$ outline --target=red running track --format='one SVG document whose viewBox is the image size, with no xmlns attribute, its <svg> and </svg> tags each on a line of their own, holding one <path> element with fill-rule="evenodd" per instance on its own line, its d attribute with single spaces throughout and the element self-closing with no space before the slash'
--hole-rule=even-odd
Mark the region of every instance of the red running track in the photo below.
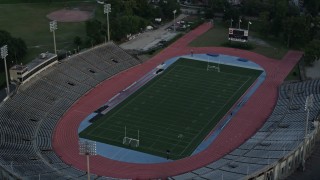
<svg viewBox="0 0 320 180">
<path fill-rule="evenodd" d="M 177 56 L 190 54 L 191 48 L 195 53 L 216 53 L 230 55 L 248 59 L 255 62 L 265 69 L 267 75 L 266 79 L 239 112 L 233 118 L 211 145 L 206 149 L 196 155 L 175 161 L 164 163 L 147 164 L 127 163 L 109 159 L 101 156 L 95 156 L 90 159 L 91 172 L 98 175 L 119 178 L 141 179 L 164 178 L 184 173 L 201 167 L 211 163 L 219 159 L 242 144 L 247 139 L 251 137 L 263 124 L 271 113 L 276 102 L 279 86 L 283 81 L 286 76 L 302 56 L 302 52 L 290 51 L 284 56 L 282 60 L 276 60 L 248 51 L 236 49 L 220 47 L 210 47 L 196 48 L 187 46 L 191 41 L 211 28 L 211 24 L 203 24 L 180 39 L 148 61 L 121 73 L 103 82 L 78 100 L 64 115 L 59 121 L 55 129 L 53 137 L 53 147 L 56 153 L 62 158 L 64 162 L 82 170 L 86 171 L 86 161 L 85 157 L 78 155 L 78 135 L 77 130 L 82 120 L 106 102 L 112 97 L 167 59 Z"/>
</svg>

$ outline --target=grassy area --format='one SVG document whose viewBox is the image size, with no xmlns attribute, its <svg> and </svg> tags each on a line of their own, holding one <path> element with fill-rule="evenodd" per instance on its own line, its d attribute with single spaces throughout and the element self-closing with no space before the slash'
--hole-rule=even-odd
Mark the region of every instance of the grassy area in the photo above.
<svg viewBox="0 0 320 180">
<path fill-rule="evenodd" d="M 42 52 L 50 51 L 51 53 L 53 50 L 53 41 L 52 34 L 49 30 L 49 24 L 50 20 L 46 18 L 46 15 L 53 11 L 61 9 L 66 7 L 66 3 L 50 3 L 49 5 L 46 3 L 42 3 L 38 4 L 24 4 L 4 5 L 0 5 L 0 24 L 5 25 L 0 28 L 11 33 L 12 36 L 22 38 L 26 43 L 28 47 L 28 54 L 26 58 L 22 60 L 25 63 L 30 61 L 37 55 Z M 85 23 L 81 22 L 82 23 L 58 23 L 58 30 L 56 30 L 57 49 L 66 49 L 72 47 L 74 36 L 86 37 L 85 27 Z M 68 6 L 76 6 L 76 3 L 68 3 Z"/>
<path fill-rule="evenodd" d="M 285 80 L 286 81 L 297 80 L 301 80 L 299 65 L 299 63 L 295 65 L 295 66 L 288 75 Z"/>
<path fill-rule="evenodd" d="M 218 46 L 222 46 L 222 45 L 227 43 L 229 41 L 227 40 L 228 34 L 228 28 L 226 28 L 223 24 L 219 22 L 215 22 L 215 26 L 211 29 L 190 43 L 190 46 L 199 47 Z M 258 45 L 257 43 L 251 41 L 250 43 L 254 45 L 254 47 L 251 51 L 264 55 L 264 56 L 276 59 L 280 59 L 285 55 L 288 50 L 287 48 L 282 45 L 275 39 L 268 39 L 261 37 L 259 37 L 257 33 L 252 32 L 248 35 L 258 39 L 261 39 L 271 46 Z"/>
<path fill-rule="evenodd" d="M 190 43 L 191 46 L 200 47 L 216 46 L 220 46 L 224 43 L 227 42 L 228 35 L 227 34 L 228 31 L 227 30 L 221 23 L 215 22 L 214 28 L 211 29 Z"/>
<path fill-rule="evenodd" d="M 26 64 L 32 60 L 42 52 L 53 52 L 53 36 L 49 29 L 49 24 L 50 20 L 46 18 L 46 15 L 54 11 L 68 7 L 89 6 L 95 6 L 98 4 L 93 0 L 88 1 L 78 0 L 69 1 L 59 0 L 48 4 L 48 1 L 38 0 L 31 0 L 27 1 L 23 0 L 0 0 L 0 22 L 1 26 L 0 29 L 7 31 L 14 37 L 20 37 L 26 42 L 28 49 L 26 57 L 23 59 L 18 59 L 16 63 L 21 63 Z M 73 43 L 74 37 L 79 36 L 84 40 L 86 36 L 85 26 L 85 22 L 69 23 L 64 23 L 58 22 L 58 28 L 56 31 L 57 50 L 72 50 L 77 48 Z M 5 79 L 2 73 L 0 79 Z M 104 15 L 100 13 L 95 17 Z M 0 81 L 0 85 L 4 85 Z"/>
<path fill-rule="evenodd" d="M 207 71 L 207 63 L 203 62 L 186 59 L 181 59 L 172 65 L 163 73 L 152 80 L 120 104 L 105 115 L 96 120 L 93 124 L 80 133 L 80 137 L 127 148 L 136 150 L 163 157 L 167 157 L 167 150 L 170 150 L 170 159 L 180 159 L 189 156 L 233 105 L 238 99 L 256 79 L 261 73 L 261 71 L 224 65 L 220 65 L 221 72 L 213 71 Z M 138 139 L 137 131 L 140 130 L 140 143 L 139 147 L 135 147 L 123 144 L 124 132 L 125 125 L 127 130 L 127 137 Z"/>
</svg>

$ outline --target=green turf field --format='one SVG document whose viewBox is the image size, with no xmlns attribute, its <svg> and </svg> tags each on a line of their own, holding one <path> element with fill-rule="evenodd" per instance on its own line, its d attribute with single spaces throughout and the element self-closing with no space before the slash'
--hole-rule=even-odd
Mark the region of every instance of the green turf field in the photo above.
<svg viewBox="0 0 320 180">
<path fill-rule="evenodd" d="M 80 137 L 136 150 L 163 157 L 166 157 L 166 150 L 170 150 L 170 159 L 180 159 L 191 155 L 194 150 L 204 139 L 231 107 L 256 79 L 261 73 L 261 71 L 224 65 L 220 65 L 221 73 L 213 70 L 207 71 L 207 63 L 199 61 L 184 59 L 180 59 L 172 65 L 160 75 L 152 80 L 104 116 L 97 120 L 90 126 L 80 133 Z M 124 131 L 125 125 L 127 129 L 127 136 L 133 138 L 137 138 L 137 131 L 140 130 L 140 146 L 136 148 L 123 145 Z"/>
</svg>

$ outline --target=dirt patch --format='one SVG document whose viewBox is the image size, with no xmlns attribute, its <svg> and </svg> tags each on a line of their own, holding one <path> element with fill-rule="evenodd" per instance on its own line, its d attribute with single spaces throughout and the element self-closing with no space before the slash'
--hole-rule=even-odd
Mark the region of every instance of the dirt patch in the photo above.
<svg viewBox="0 0 320 180">
<path fill-rule="evenodd" d="M 92 18 L 93 16 L 93 12 L 91 11 L 87 11 L 76 9 L 63 9 L 61 10 L 55 11 L 47 15 L 47 18 L 51 20 L 54 20 L 60 22 L 81 22 L 86 21 Z"/>
</svg>

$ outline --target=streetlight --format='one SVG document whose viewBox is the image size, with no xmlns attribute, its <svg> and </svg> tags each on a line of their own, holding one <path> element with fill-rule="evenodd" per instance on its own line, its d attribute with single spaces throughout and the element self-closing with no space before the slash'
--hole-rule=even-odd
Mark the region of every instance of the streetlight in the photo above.
<svg viewBox="0 0 320 180">
<path fill-rule="evenodd" d="M 303 160 L 302 165 L 304 171 L 305 169 L 306 153 L 307 142 L 308 130 L 308 125 L 310 109 L 313 107 L 313 103 L 314 97 L 312 93 L 311 95 L 307 96 L 305 104 L 305 111 L 307 111 L 306 123 L 305 130 L 304 144 L 303 153 Z"/>
<path fill-rule="evenodd" d="M 110 41 L 110 37 L 109 26 L 109 14 L 111 11 L 111 4 L 104 4 L 104 14 L 107 14 L 107 29 L 108 41 Z"/>
<path fill-rule="evenodd" d="M 175 24 L 175 15 L 177 11 L 178 10 L 174 10 L 173 12 L 174 16 L 174 33 L 176 31 Z"/>
<path fill-rule="evenodd" d="M 249 31 L 249 28 L 252 23 L 250 22 L 252 21 L 248 21 L 248 26 L 247 30 Z"/>
<path fill-rule="evenodd" d="M 7 87 L 6 91 L 7 93 L 7 97 L 9 97 L 10 90 L 9 87 L 9 81 L 7 68 L 6 57 L 8 56 L 8 52 L 7 45 L 5 45 L 1 47 L 1 58 L 4 59 L 5 67 L 6 81 Z"/>
<path fill-rule="evenodd" d="M 240 17 L 239 20 L 239 29 L 241 29 L 241 25 L 240 27 L 242 21 Z"/>
<path fill-rule="evenodd" d="M 232 17 L 230 23 L 230 28 L 232 28 L 233 21 Z"/>
<path fill-rule="evenodd" d="M 96 142 L 90 141 L 91 142 L 87 141 L 79 141 L 79 154 L 82 155 L 86 155 L 87 163 L 87 168 L 88 180 L 90 180 L 90 171 L 89 160 L 89 156 L 93 156 L 97 154 L 96 151 Z"/>
<path fill-rule="evenodd" d="M 56 46 L 55 31 L 56 29 L 57 31 L 57 22 L 55 21 L 51 21 L 50 24 L 50 32 L 54 33 L 53 34 L 54 46 L 54 51 L 56 55 L 57 53 Z"/>
</svg>

